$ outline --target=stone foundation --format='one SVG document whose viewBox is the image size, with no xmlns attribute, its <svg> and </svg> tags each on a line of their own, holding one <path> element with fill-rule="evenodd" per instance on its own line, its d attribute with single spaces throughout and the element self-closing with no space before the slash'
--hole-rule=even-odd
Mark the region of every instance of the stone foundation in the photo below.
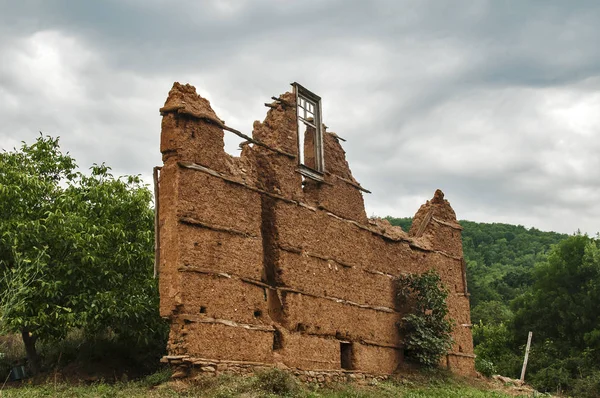
<svg viewBox="0 0 600 398">
<path fill-rule="evenodd" d="M 273 364 L 232 361 L 218 361 L 195 358 L 191 358 L 187 356 L 164 356 L 160 362 L 167 363 L 173 368 L 173 379 L 193 379 L 197 377 L 217 376 L 224 374 L 228 374 L 244 376 L 250 376 L 257 372 L 264 371 L 274 368 Z M 342 371 L 322 370 L 306 370 L 290 368 L 284 368 L 283 370 L 293 375 L 302 382 L 318 384 L 321 386 L 332 383 L 353 382 L 360 384 L 364 384 L 386 380 L 390 377 L 386 374 L 373 374 L 357 371 L 346 370 Z"/>
</svg>

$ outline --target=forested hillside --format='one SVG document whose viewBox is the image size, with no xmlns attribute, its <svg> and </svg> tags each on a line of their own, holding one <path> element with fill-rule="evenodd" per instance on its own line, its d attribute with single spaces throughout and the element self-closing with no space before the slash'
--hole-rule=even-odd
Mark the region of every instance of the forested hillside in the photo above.
<svg viewBox="0 0 600 398">
<path fill-rule="evenodd" d="M 597 310 L 600 299 L 600 240 L 579 234 L 568 235 L 505 224 L 491 224 L 460 221 L 463 228 L 463 244 L 470 296 L 477 369 L 487 375 L 498 373 L 515 378 L 519 378 L 527 333 L 532 330 L 534 336 L 526 380 L 542 391 L 568 391 L 578 396 L 600 396 L 600 314 Z M 411 218 L 388 218 L 392 225 L 400 226 L 406 231 L 410 230 Z"/>
<path fill-rule="evenodd" d="M 509 303 L 533 284 L 533 273 L 534 265 L 545 260 L 552 245 L 556 244 L 568 237 L 568 235 L 551 232 L 545 232 L 532 228 L 528 229 L 522 226 L 497 223 L 480 223 L 462 220 L 460 224 L 464 229 L 462 234 L 464 254 L 468 270 L 468 287 L 472 309 L 472 318 L 473 323 L 493 321 L 500 321 L 503 315 L 509 312 Z M 410 229 L 412 218 L 386 218 L 393 225 L 402 227 L 406 232 Z"/>
</svg>

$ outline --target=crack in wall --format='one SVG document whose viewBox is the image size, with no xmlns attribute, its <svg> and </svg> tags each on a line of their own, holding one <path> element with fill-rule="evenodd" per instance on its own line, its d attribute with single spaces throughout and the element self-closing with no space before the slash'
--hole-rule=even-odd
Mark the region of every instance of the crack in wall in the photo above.
<svg viewBox="0 0 600 398">
<path fill-rule="evenodd" d="M 260 228 L 261 232 L 263 252 L 263 282 L 273 287 L 277 287 L 277 266 L 279 259 L 278 240 L 278 236 L 275 207 L 276 205 L 276 199 L 266 195 L 261 195 L 261 224 Z M 277 290 L 273 289 L 266 290 L 266 295 L 268 314 L 272 321 L 281 325 L 285 324 L 285 314 L 283 306 Z M 269 155 L 262 155 L 257 158 L 258 168 L 262 171 L 259 175 L 259 184 L 267 191 L 275 191 L 277 186 L 270 163 L 266 157 Z M 278 346 L 282 345 L 282 339 L 280 338 L 278 344 L 273 344 Z"/>
</svg>

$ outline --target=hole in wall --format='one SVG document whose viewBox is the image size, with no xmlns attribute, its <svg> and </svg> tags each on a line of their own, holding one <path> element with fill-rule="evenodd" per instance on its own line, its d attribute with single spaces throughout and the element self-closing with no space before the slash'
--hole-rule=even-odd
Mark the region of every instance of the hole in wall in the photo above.
<svg viewBox="0 0 600 398">
<path fill-rule="evenodd" d="M 228 131 L 224 131 L 224 149 L 226 153 L 234 157 L 239 157 L 241 153 L 241 149 L 243 145 L 251 144 L 244 139 Z"/>
<path fill-rule="evenodd" d="M 298 323 L 296 326 L 296 331 L 301 332 L 303 332 L 307 330 L 307 326 L 306 325 L 302 323 Z"/>
<path fill-rule="evenodd" d="M 283 349 L 283 337 L 282 333 L 278 330 L 276 329 L 274 332 L 273 339 L 273 343 L 272 348 L 274 351 L 277 350 Z"/>
<path fill-rule="evenodd" d="M 267 299 L 268 313 L 271 319 L 276 322 L 284 323 L 284 313 L 282 304 L 275 290 L 267 290 Z"/>
<path fill-rule="evenodd" d="M 207 311 L 207 307 L 205 306 L 201 306 L 199 312 L 202 313 L 206 313 Z"/>
<path fill-rule="evenodd" d="M 351 370 L 354 368 L 353 364 L 352 343 L 340 342 L 340 356 L 341 368 L 347 370 Z"/>
<path fill-rule="evenodd" d="M 302 176 L 302 184 L 301 184 L 303 192 L 308 192 L 312 191 L 316 188 L 318 188 L 319 184 L 318 182 L 310 178 L 308 178 L 304 176 Z"/>
<path fill-rule="evenodd" d="M 258 309 L 256 310 L 255 310 L 253 314 L 254 316 L 254 317 L 258 318 L 262 316 L 262 311 Z"/>
<path fill-rule="evenodd" d="M 172 313 L 175 315 L 180 314 L 184 307 L 183 304 L 176 304 L 174 308 Z M 183 264 L 186 266 L 187 266 L 187 264 Z"/>
</svg>

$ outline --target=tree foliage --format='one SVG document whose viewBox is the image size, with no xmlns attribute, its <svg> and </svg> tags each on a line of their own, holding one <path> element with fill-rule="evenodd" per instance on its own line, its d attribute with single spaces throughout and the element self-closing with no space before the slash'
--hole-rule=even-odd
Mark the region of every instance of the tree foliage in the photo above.
<svg viewBox="0 0 600 398">
<path fill-rule="evenodd" d="M 597 307 L 600 302 L 600 244 L 597 240 L 584 235 L 574 235 L 555 246 L 546 260 L 536 266 L 534 273 L 535 282 L 530 290 L 512 303 L 515 309 L 514 328 L 515 334 L 520 335 L 532 330 L 537 339 L 530 364 L 532 371 L 540 374 L 540 384 L 550 387 L 571 386 L 563 380 L 557 380 L 550 385 L 553 375 L 563 375 L 569 379 L 589 375 L 593 369 L 600 370 L 600 317 Z"/>
<path fill-rule="evenodd" d="M 476 369 L 487 376 L 491 376 L 490 372 L 497 374 L 505 375 L 516 378 L 520 372 L 523 358 L 519 355 L 521 350 L 514 350 L 511 348 L 520 346 L 515 341 L 515 337 L 513 333 L 505 323 L 492 324 L 486 325 L 481 322 L 473 326 L 473 338 L 475 347 L 476 361 Z"/>
<path fill-rule="evenodd" d="M 156 282 L 152 277 L 153 251 L 153 212 L 151 208 L 151 193 L 137 176 L 114 178 L 105 164 L 91 166 L 89 174 L 79 173 L 74 158 L 60 150 L 58 138 L 40 136 L 31 146 L 23 142 L 21 149 L 0 153 L 0 277 L 0 302 L 0 326 L 6 331 L 21 332 L 30 356 L 35 356 L 35 340 L 40 339 L 61 339 L 72 328 L 81 328 L 91 334 L 108 329 L 126 338 L 143 341 L 161 334 L 165 328 L 158 315 L 158 298 Z"/>
<path fill-rule="evenodd" d="M 427 367 L 437 366 L 441 358 L 450 350 L 452 343 L 451 334 L 453 323 L 448 317 L 448 308 L 446 302 L 448 293 L 442 285 L 439 275 L 433 270 L 419 275 L 411 274 L 398 277 L 396 283 L 398 304 L 408 311 L 399 324 L 400 332 L 403 337 L 406 359 L 413 361 Z"/>
<path fill-rule="evenodd" d="M 566 353 L 571 349 L 583 350 L 589 348 L 600 355 L 600 313 L 598 307 L 600 300 L 600 251 L 598 241 L 583 235 L 574 235 L 563 241 L 554 248 L 546 261 L 539 264 L 535 269 L 535 282 L 531 290 L 520 298 L 515 304 L 518 309 L 515 318 L 515 326 L 519 331 L 533 330 L 539 338 L 546 340 L 550 339 L 556 341 L 562 353 Z"/>
</svg>

